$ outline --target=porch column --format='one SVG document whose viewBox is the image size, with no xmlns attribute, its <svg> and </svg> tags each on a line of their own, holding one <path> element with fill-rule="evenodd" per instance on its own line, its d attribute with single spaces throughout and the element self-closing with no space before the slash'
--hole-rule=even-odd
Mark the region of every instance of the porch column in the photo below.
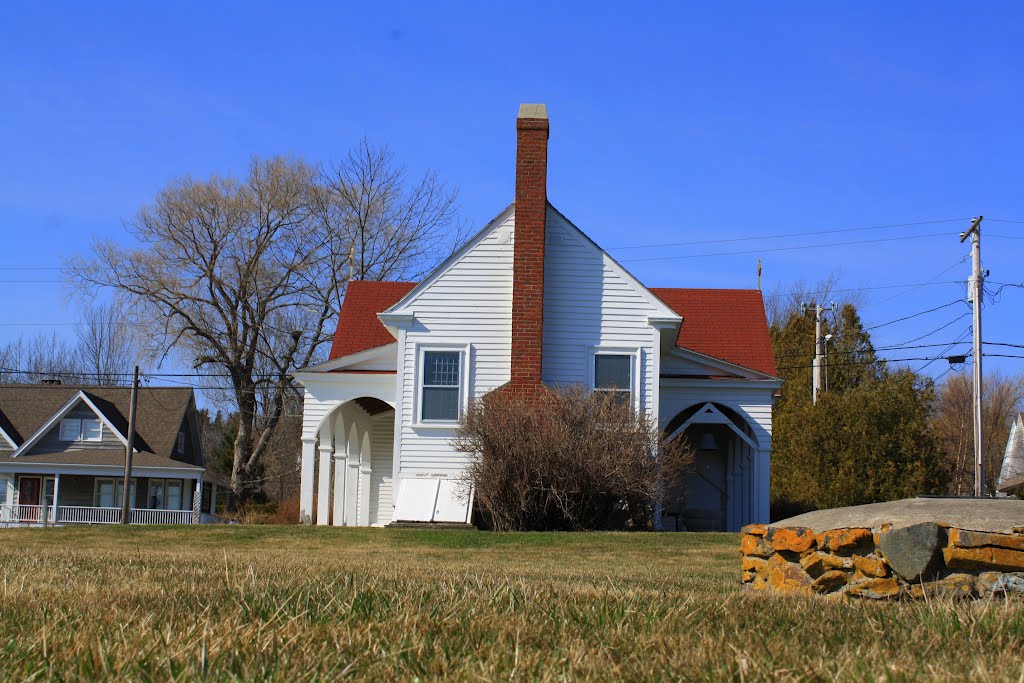
<svg viewBox="0 0 1024 683">
<path fill-rule="evenodd" d="M 754 505 L 752 507 L 753 517 L 752 522 L 768 524 L 770 520 L 770 450 L 764 449 L 753 450 Z"/>
<path fill-rule="evenodd" d="M 313 513 L 314 473 L 314 467 L 316 456 L 316 445 L 314 439 L 302 439 L 300 490 L 300 501 L 299 522 L 303 524 L 311 524 Z"/>
<path fill-rule="evenodd" d="M 357 505 L 359 480 L 360 448 L 357 428 L 352 424 L 348 441 L 347 456 L 347 465 L 345 499 L 345 526 L 356 526 L 358 522 L 357 515 Z"/>
<path fill-rule="evenodd" d="M 331 488 L 332 442 L 332 428 L 331 421 L 329 420 L 324 423 L 319 433 L 319 465 L 318 488 L 316 520 L 316 525 L 328 525 L 330 521 L 331 502 L 330 497 Z"/>
<path fill-rule="evenodd" d="M 369 517 L 372 465 L 371 460 L 371 448 L 370 433 L 368 429 L 363 436 L 360 457 L 360 494 L 358 504 L 358 524 L 361 526 L 369 526 L 370 522 Z"/>
<path fill-rule="evenodd" d="M 201 477 L 196 480 L 194 488 L 192 505 L 193 517 L 193 523 L 197 524 L 201 523 L 202 505 L 202 497 L 203 481 Z"/>
<path fill-rule="evenodd" d="M 345 458 L 347 453 L 347 443 L 344 420 L 339 410 L 334 426 L 335 442 L 334 457 L 333 514 L 332 525 L 341 527 L 344 523 L 346 482 L 345 484 L 346 468 Z"/>
<path fill-rule="evenodd" d="M 56 472 L 54 479 L 54 491 L 51 518 L 53 523 L 57 523 L 59 520 L 59 498 L 60 474 Z M 45 503 L 45 484 L 43 494 Z"/>
</svg>

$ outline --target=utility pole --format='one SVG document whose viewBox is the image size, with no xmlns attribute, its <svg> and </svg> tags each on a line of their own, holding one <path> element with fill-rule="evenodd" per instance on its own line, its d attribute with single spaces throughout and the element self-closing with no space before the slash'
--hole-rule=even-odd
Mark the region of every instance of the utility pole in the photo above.
<svg viewBox="0 0 1024 683">
<path fill-rule="evenodd" d="M 139 368 L 136 364 L 134 368 L 130 400 L 129 418 L 126 451 L 120 524 L 129 524 L 130 520 L 131 499 L 132 491 L 131 485 L 132 475 L 133 451 L 134 447 L 137 403 L 137 398 L 139 383 Z"/>
<path fill-rule="evenodd" d="M 981 497 L 985 496 L 982 408 L 982 338 L 981 315 L 984 275 L 981 269 L 980 240 L 980 227 L 983 217 L 979 216 L 974 218 L 968 231 L 960 235 L 961 244 L 970 236 L 972 248 L 972 274 L 969 280 L 969 294 L 973 310 L 973 414 L 975 473 L 975 496 Z"/>
<path fill-rule="evenodd" d="M 822 327 L 822 307 L 816 303 L 815 306 L 815 354 L 813 364 L 813 378 L 812 401 L 816 405 L 818 395 L 822 390 L 822 362 L 823 350 Z"/>
<path fill-rule="evenodd" d="M 828 309 L 822 308 L 820 304 L 814 303 L 813 308 L 815 315 L 815 351 L 812 366 L 813 370 L 812 383 L 812 402 L 816 404 L 819 393 L 827 389 L 827 384 L 823 386 L 823 367 L 826 363 L 823 358 L 827 352 L 827 343 L 832 337 L 831 333 L 824 338 L 822 332 L 823 312 L 830 309 L 834 315 L 838 311 L 837 304 L 832 303 Z M 802 312 L 806 313 L 809 307 L 807 303 L 801 303 Z"/>
<path fill-rule="evenodd" d="M 824 388 L 827 393 L 829 389 L 828 362 L 828 345 L 833 337 L 832 333 L 824 335 Z"/>
</svg>

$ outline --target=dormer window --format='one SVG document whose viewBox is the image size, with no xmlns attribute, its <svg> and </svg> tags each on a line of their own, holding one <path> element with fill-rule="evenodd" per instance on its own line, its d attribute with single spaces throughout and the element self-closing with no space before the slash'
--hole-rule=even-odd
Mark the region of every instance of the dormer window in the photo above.
<svg viewBox="0 0 1024 683">
<path fill-rule="evenodd" d="M 61 420 L 60 427 L 60 440 L 64 442 L 98 442 L 102 440 L 102 422 L 98 419 L 88 419 L 66 418 Z"/>
<path fill-rule="evenodd" d="M 185 435 L 183 431 L 179 431 L 177 435 L 176 442 L 176 453 L 182 456 L 185 452 Z"/>
</svg>

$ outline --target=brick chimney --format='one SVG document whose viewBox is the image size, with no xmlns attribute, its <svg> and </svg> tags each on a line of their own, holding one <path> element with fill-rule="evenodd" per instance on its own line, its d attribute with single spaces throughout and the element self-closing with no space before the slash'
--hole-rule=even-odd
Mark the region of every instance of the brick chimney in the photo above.
<svg viewBox="0 0 1024 683">
<path fill-rule="evenodd" d="M 508 389 L 532 394 L 541 387 L 544 296 L 544 268 L 545 246 L 547 152 L 549 124 L 546 106 L 542 104 L 521 104 L 517 120 L 517 142 L 512 319 L 511 377 Z"/>
</svg>

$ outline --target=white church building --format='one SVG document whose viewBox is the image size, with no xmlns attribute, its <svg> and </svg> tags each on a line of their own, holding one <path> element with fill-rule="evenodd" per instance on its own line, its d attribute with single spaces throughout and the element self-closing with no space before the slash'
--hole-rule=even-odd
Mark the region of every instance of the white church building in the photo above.
<svg viewBox="0 0 1024 683">
<path fill-rule="evenodd" d="M 295 373 L 304 388 L 300 521 L 321 525 L 380 526 L 392 523 L 471 523 L 473 502 L 455 485 L 466 461 L 450 444 L 469 401 L 496 389 L 530 392 L 543 385 L 583 384 L 592 388 L 627 387 L 635 410 L 643 411 L 672 436 L 686 435 L 698 450 L 685 504 L 664 510 L 660 521 L 666 530 L 737 530 L 744 524 L 768 521 L 772 404 L 782 382 L 777 377 L 762 297 L 758 290 L 647 288 L 548 202 L 547 177 L 548 116 L 544 105 L 522 105 L 517 121 L 515 200 L 419 283 L 352 281 L 343 303 L 329 360 Z M 623 226 L 623 234 L 636 234 L 636 226 Z"/>
</svg>

